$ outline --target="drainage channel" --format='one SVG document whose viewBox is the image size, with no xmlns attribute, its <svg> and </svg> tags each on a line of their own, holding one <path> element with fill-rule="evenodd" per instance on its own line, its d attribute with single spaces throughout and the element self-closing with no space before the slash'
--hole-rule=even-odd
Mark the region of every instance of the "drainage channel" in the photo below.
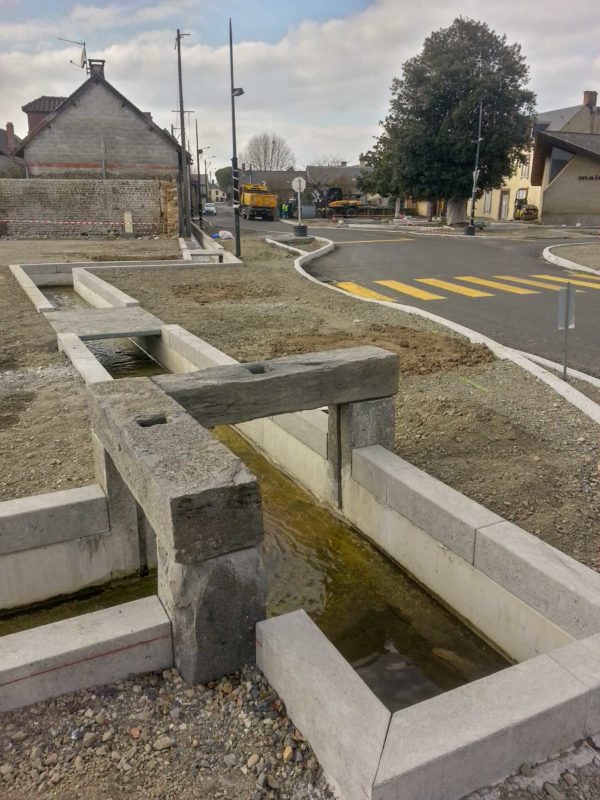
<svg viewBox="0 0 600 800">
<path fill-rule="evenodd" d="M 268 462 L 232 428 L 217 428 L 213 434 L 239 456 L 259 480 L 262 494 L 265 531 L 263 550 L 268 585 L 267 613 L 273 617 L 302 607 L 390 710 L 395 711 L 506 668 L 510 663 L 354 530 L 323 507 Z M 118 604 L 157 592 L 155 575 L 140 579 L 129 579 L 93 590 L 89 594 L 0 619 L 0 635 Z M 113 377 L 155 374 L 166 371 L 129 340 L 106 340 L 96 343 L 85 342 Z M 44 294 L 59 308 L 88 307 L 72 288 L 55 287 Z M 152 363 L 144 366 L 144 356 Z"/>
<path fill-rule="evenodd" d="M 117 338 L 86 341 L 86 345 L 96 358 L 113 378 L 132 377 L 148 377 L 164 373 L 165 369 L 129 338 Z M 43 293 L 56 308 L 62 310 L 70 310 L 78 308 L 90 308 L 89 304 L 74 291 L 73 287 L 60 286 L 43 288 Z"/>
</svg>

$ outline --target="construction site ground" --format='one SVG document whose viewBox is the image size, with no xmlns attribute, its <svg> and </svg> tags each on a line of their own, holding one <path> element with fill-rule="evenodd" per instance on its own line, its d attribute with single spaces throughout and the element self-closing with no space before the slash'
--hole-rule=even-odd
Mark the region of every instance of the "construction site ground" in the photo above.
<svg viewBox="0 0 600 800">
<path fill-rule="evenodd" d="M 356 300 L 311 283 L 294 272 L 292 255 L 265 244 L 258 236 L 246 235 L 243 241 L 245 265 L 200 266 L 196 271 L 171 269 L 131 273 L 119 269 L 103 275 L 168 323 L 178 323 L 239 360 L 254 360 L 307 351 L 369 343 L 392 349 L 400 355 L 400 377 L 397 398 L 396 452 L 408 460 L 595 569 L 600 569 L 599 439 L 597 426 L 546 386 L 509 362 L 496 360 L 484 347 L 474 346 L 440 326 L 411 315 Z M 80 485 L 94 481 L 84 384 L 57 348 L 50 326 L 35 310 L 8 270 L 8 264 L 38 261 L 130 259 L 179 256 L 177 242 L 144 241 L 31 242 L 9 241 L 0 242 L 0 333 L 4 342 L 0 357 L 0 500 Z M 315 779 L 311 789 L 290 784 L 264 789 L 227 785 L 227 779 L 211 794 L 181 790 L 198 775 L 195 760 L 179 764 L 184 779 L 178 797 L 325 797 L 323 784 Z M 488 796 L 496 798 L 592 797 L 577 790 L 597 785 L 597 767 L 591 764 L 576 773 L 581 786 L 556 778 L 553 787 L 563 795 L 551 795 L 541 786 L 512 779 Z M 69 720 L 59 701 L 34 708 L 32 717 L 11 715 L 11 731 L 0 759 L 10 763 L 11 736 L 21 730 L 37 744 L 32 728 L 68 735 Z M 139 778 L 135 769 L 129 782 L 114 788 L 88 768 L 83 760 L 73 766 L 85 776 L 86 796 L 174 797 L 166 787 Z M 42 770 L 45 797 L 69 797 L 84 785 L 74 778 L 72 783 L 51 765 Z M 218 713 L 212 713 L 212 742 L 228 741 L 226 718 L 221 726 Z M 19 783 L 12 772 L 7 796 L 25 800 L 29 795 L 13 794 Z M 279 739 L 263 758 L 278 759 Z M 76 698 L 66 714 L 84 713 Z M 229 775 L 244 762 L 241 752 L 235 766 L 225 767 Z"/>
</svg>

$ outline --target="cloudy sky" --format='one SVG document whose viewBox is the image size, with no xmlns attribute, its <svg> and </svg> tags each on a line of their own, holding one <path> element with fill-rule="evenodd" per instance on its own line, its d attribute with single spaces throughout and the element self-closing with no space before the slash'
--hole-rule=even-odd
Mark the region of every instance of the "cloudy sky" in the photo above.
<svg viewBox="0 0 600 800">
<path fill-rule="evenodd" d="M 233 17 L 236 84 L 244 87 L 245 95 L 237 101 L 239 149 L 251 135 L 268 129 L 284 136 L 297 156 L 298 167 L 319 158 L 337 156 L 354 164 L 360 152 L 368 149 L 388 106 L 390 79 L 400 73 L 402 63 L 420 50 L 424 38 L 433 30 L 450 24 L 458 14 L 485 21 L 497 31 L 520 43 L 531 69 L 531 86 L 537 94 L 539 110 L 579 104 L 584 89 L 600 89 L 600 2 L 596 0 L 482 0 L 428 0 L 427 4 L 395 0 L 124 0 L 77 2 L 70 0 L 0 0 L 0 127 L 13 120 L 18 135 L 26 134 L 26 119 L 20 106 L 40 95 L 69 95 L 85 78 L 84 73 L 68 62 L 78 60 L 80 48 L 59 39 L 85 40 L 89 57 L 106 59 L 106 79 L 165 128 L 176 122 L 177 86 L 174 38 L 177 27 L 190 34 L 183 41 L 185 106 L 197 112 L 201 147 L 206 145 L 215 169 L 230 159 L 230 127 L 227 17 Z"/>
</svg>

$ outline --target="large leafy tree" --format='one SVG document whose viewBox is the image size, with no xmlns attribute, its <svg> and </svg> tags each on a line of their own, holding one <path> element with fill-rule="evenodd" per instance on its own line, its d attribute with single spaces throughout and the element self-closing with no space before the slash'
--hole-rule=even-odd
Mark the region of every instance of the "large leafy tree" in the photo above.
<svg viewBox="0 0 600 800">
<path fill-rule="evenodd" d="M 371 169 L 363 175 L 362 183 L 364 190 L 423 199 L 441 198 L 464 205 L 471 193 L 477 138 L 479 107 L 482 102 L 482 134 L 478 191 L 501 187 L 503 177 L 510 174 L 529 148 L 535 96 L 527 87 L 529 72 L 519 44 L 508 44 L 506 36 L 497 34 L 484 23 L 460 17 L 447 28 L 433 32 L 425 41 L 421 53 L 403 64 L 402 77 L 393 79 L 390 111 L 382 126 L 382 132 L 375 145 L 363 158 Z"/>
</svg>

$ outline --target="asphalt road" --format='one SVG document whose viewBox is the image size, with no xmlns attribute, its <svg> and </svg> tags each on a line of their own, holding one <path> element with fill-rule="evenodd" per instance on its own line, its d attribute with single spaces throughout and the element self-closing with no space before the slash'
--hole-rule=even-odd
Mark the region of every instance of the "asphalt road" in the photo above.
<svg viewBox="0 0 600 800">
<path fill-rule="evenodd" d="M 386 231 L 318 229 L 313 232 L 334 240 L 337 245 L 334 252 L 308 265 L 311 274 L 324 282 L 340 286 L 358 296 L 390 300 L 397 303 L 421 308 L 475 330 L 509 346 L 562 362 L 564 350 L 564 333 L 557 327 L 559 291 L 569 279 L 577 290 L 575 296 L 575 329 L 569 332 L 568 359 L 569 366 L 600 377 L 600 279 L 567 273 L 543 260 L 541 254 L 546 245 L 562 243 L 558 239 L 532 241 L 502 238 L 474 237 L 445 237 L 412 235 L 408 232 L 390 233 Z M 290 233 L 290 227 L 284 223 L 241 220 L 242 228 L 266 233 Z M 231 208 L 210 219 L 214 227 L 231 229 Z"/>
</svg>

